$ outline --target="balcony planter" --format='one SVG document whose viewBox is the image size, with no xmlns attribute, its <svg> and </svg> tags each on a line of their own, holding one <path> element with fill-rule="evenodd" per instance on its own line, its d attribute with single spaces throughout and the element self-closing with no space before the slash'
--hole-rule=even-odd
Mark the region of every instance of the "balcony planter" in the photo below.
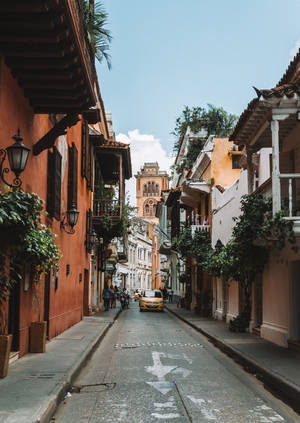
<svg viewBox="0 0 300 423">
<path fill-rule="evenodd" d="M 30 352 L 33 353 L 44 353 L 46 350 L 46 342 L 47 322 L 45 321 L 37 321 L 31 323 L 30 332 Z"/>
<path fill-rule="evenodd" d="M 7 376 L 9 363 L 9 357 L 11 348 L 12 340 L 12 335 L 0 335 L 0 378 L 3 378 Z"/>
</svg>

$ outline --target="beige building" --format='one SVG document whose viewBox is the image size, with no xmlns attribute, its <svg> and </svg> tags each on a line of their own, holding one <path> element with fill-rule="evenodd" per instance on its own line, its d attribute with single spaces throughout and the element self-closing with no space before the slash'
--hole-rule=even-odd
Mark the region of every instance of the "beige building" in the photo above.
<svg viewBox="0 0 300 423">
<path fill-rule="evenodd" d="M 169 188 L 169 178 L 168 174 L 164 171 L 160 171 L 159 167 L 157 162 L 149 162 L 144 164 L 140 171 L 135 175 L 136 181 L 137 216 L 143 218 L 149 222 L 158 224 L 159 219 L 155 217 L 156 207 L 161 195 L 161 191 Z"/>
</svg>

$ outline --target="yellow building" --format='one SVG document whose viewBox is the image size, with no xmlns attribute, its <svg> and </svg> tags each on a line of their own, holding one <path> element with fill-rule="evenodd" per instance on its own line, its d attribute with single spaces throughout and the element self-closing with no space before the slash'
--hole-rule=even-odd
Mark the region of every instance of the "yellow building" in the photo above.
<svg viewBox="0 0 300 423">
<path fill-rule="evenodd" d="M 137 211 L 137 216 L 149 221 L 147 222 L 158 224 L 159 219 L 155 217 L 156 207 L 161 195 L 161 191 L 169 188 L 169 175 L 164 171 L 160 171 L 157 162 L 149 162 L 144 164 L 140 171 L 139 170 L 135 176 L 136 180 L 136 189 Z"/>
</svg>

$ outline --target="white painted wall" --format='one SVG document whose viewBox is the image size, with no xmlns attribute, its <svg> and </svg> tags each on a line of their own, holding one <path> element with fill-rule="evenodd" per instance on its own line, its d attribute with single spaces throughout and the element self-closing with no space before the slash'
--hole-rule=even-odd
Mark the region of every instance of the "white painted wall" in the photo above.
<svg viewBox="0 0 300 423">
<path fill-rule="evenodd" d="M 240 213 L 240 201 L 242 196 L 248 193 L 247 176 L 247 171 L 241 171 L 240 178 L 230 187 L 226 189 L 224 193 L 221 193 L 217 188 L 213 187 L 212 192 L 212 244 L 214 247 L 218 239 L 220 239 L 224 245 L 230 240 L 234 224 L 233 217 L 238 217 Z"/>
</svg>

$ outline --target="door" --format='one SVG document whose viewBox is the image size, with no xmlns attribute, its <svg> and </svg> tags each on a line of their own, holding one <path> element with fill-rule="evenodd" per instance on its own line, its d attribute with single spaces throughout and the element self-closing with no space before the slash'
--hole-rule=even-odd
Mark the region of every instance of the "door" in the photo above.
<svg viewBox="0 0 300 423">
<path fill-rule="evenodd" d="M 262 322 L 263 299 L 262 280 L 262 274 L 259 274 L 256 279 L 255 283 L 254 284 L 254 320 L 255 318 L 254 324 L 257 329 L 261 326 Z"/>
<path fill-rule="evenodd" d="M 289 317 L 289 339 L 293 341 L 300 341 L 300 306 L 299 308 L 300 300 L 300 261 L 298 260 L 296 261 L 290 262 L 290 294 Z"/>
<path fill-rule="evenodd" d="M 13 335 L 11 350 L 14 351 L 19 351 L 19 329 L 20 307 L 20 284 L 15 284 L 10 293 L 9 299 L 8 322 L 8 333 Z"/>
<path fill-rule="evenodd" d="M 50 304 L 50 280 L 51 280 L 50 276 L 50 272 L 48 272 L 45 276 L 45 281 L 44 300 L 44 321 L 48 322 L 47 323 L 47 337 L 49 340 L 49 324 Z"/>
<path fill-rule="evenodd" d="M 88 269 L 84 269 L 84 279 L 83 298 L 83 314 L 84 316 L 88 316 L 89 314 L 89 273 Z"/>
</svg>

